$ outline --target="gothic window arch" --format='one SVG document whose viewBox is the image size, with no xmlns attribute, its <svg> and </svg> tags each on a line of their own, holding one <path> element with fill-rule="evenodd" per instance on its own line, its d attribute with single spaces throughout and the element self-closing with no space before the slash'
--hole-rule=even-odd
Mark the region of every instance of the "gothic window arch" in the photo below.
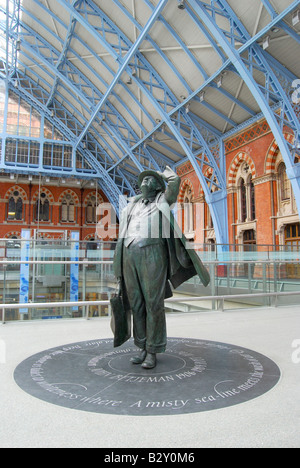
<svg viewBox="0 0 300 468">
<path fill-rule="evenodd" d="M 50 221 L 50 203 L 49 199 L 47 195 L 44 191 L 42 191 L 35 204 L 35 220 L 37 221 L 41 221 L 46 222 Z"/>
<path fill-rule="evenodd" d="M 95 224 L 96 222 L 96 218 L 97 202 L 96 197 L 90 197 L 90 198 L 87 203 L 86 208 L 86 223 L 89 224 Z"/>
<path fill-rule="evenodd" d="M 184 233 L 189 237 L 194 235 L 195 228 L 194 225 L 194 214 L 193 195 L 192 190 L 187 185 L 184 195 Z"/>
<path fill-rule="evenodd" d="M 240 217 L 240 221 L 242 222 L 246 222 L 247 216 L 247 204 L 246 189 L 245 180 L 242 178 L 241 177 L 238 184 L 239 188 L 239 201 Z"/>
<path fill-rule="evenodd" d="M 54 198 L 52 192 L 46 187 L 42 186 L 33 194 L 32 201 L 32 209 L 33 217 L 32 219 L 36 222 L 50 222 L 52 219 L 52 207 L 54 203 Z"/>
<path fill-rule="evenodd" d="M 243 223 L 251 221 L 255 221 L 256 217 L 255 187 L 253 181 L 253 177 L 251 172 L 249 175 L 249 166 L 247 162 L 243 162 L 245 163 L 240 166 L 238 173 L 238 181 L 237 185 L 239 216 L 239 222 Z"/>
<path fill-rule="evenodd" d="M 23 220 L 24 204 L 22 197 L 19 191 L 18 190 L 14 190 L 14 191 L 10 196 L 8 200 L 7 209 L 7 220 L 10 221 L 19 221 Z"/>
<path fill-rule="evenodd" d="M 6 211 L 6 221 L 23 221 L 25 218 L 25 206 L 28 199 L 26 193 L 24 189 L 16 185 L 10 188 L 5 195 Z"/>
<path fill-rule="evenodd" d="M 284 162 L 281 162 L 278 167 L 278 174 L 279 190 L 280 200 L 282 201 L 286 201 L 290 200 L 291 196 L 291 185 L 286 172 L 286 166 Z"/>
<path fill-rule="evenodd" d="M 66 195 L 62 201 L 60 208 L 60 221 L 63 223 L 74 223 L 76 220 L 76 210 L 74 201 L 71 196 L 72 195 Z"/>
<path fill-rule="evenodd" d="M 91 192 L 86 199 L 84 204 L 85 208 L 85 220 L 86 224 L 96 224 L 97 222 L 97 209 L 99 204 L 104 203 L 104 201 L 102 197 L 99 193 L 95 192 Z"/>
<path fill-rule="evenodd" d="M 181 208 L 181 213 L 180 218 L 182 218 L 183 231 L 185 235 L 188 239 L 194 239 L 195 233 L 194 205 L 194 190 L 191 182 L 187 178 L 182 184 L 178 200 L 180 204 Z"/>
<path fill-rule="evenodd" d="M 255 187 L 252 178 L 252 176 L 251 173 L 248 179 L 249 191 L 249 210 L 250 220 L 253 221 L 256 219 L 256 210 L 255 191 Z"/>
<path fill-rule="evenodd" d="M 79 200 L 77 196 L 73 191 L 69 190 L 63 192 L 60 197 L 59 199 L 60 209 L 60 222 L 63 223 L 76 223 L 77 221 L 77 217 L 79 202 Z"/>
</svg>

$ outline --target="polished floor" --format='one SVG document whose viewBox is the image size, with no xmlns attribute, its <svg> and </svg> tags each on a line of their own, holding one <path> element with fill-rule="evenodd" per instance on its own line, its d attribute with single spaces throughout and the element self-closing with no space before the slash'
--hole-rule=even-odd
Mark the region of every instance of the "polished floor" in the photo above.
<svg viewBox="0 0 300 468">
<path fill-rule="evenodd" d="M 15 382 L 13 376 L 16 366 L 27 358 L 48 349 L 71 343 L 112 337 L 109 318 L 86 320 L 9 323 L 0 325 L 0 448 L 79 448 L 83 447 L 116 448 L 191 448 L 211 447 L 290 448 L 300 447 L 300 345 L 300 305 L 274 309 L 269 308 L 228 312 L 207 312 L 168 315 L 168 336 L 207 340 L 232 344 L 261 353 L 275 362 L 281 370 L 280 382 L 268 392 L 257 398 L 235 406 L 206 412 L 166 416 L 138 416 L 98 414 L 60 407 L 35 398 L 22 390 Z"/>
</svg>

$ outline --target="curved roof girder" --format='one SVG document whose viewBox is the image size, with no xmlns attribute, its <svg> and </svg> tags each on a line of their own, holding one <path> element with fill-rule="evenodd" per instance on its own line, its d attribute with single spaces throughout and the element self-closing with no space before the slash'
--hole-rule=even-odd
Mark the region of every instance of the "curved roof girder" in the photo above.
<svg viewBox="0 0 300 468">
<path fill-rule="evenodd" d="M 90 103 L 83 93 L 81 88 L 79 91 L 76 87 L 75 88 L 72 84 L 62 73 L 57 70 L 53 66 L 49 65 L 48 60 L 40 53 L 39 49 L 35 49 L 35 57 L 37 57 L 52 71 L 56 74 L 55 81 L 57 78 L 64 82 L 68 88 L 72 88 L 74 98 L 75 100 L 75 95 L 80 96 L 83 103 L 87 108 L 87 111 L 90 107 Z M 116 116 L 119 120 L 123 120 L 123 124 L 127 126 L 128 133 L 132 133 L 132 129 L 128 126 L 122 116 L 115 111 Z M 32 54 L 33 52 L 30 44 L 26 44 L 23 40 L 23 46 L 28 49 Z M 134 142 L 137 138 L 137 135 L 134 135 Z M 73 140 L 76 140 L 76 138 L 73 134 Z M 120 135 L 117 135 L 118 139 L 120 139 Z M 54 98 L 52 95 L 52 102 Z M 30 59 L 33 61 L 35 59 Z M 36 62 L 37 66 L 39 64 Z M 23 53 L 25 55 L 24 50 Z M 135 162 L 134 157 L 133 160 Z M 77 147 L 77 145 L 74 146 Z M 141 169 L 141 167 L 138 168 Z M 47 102 L 46 105 L 47 107 Z"/>
<path fill-rule="evenodd" d="M 47 108 L 45 104 L 47 100 L 47 92 L 42 93 L 43 89 L 27 76 L 23 75 L 21 71 L 18 71 L 17 74 L 12 81 L 11 85 L 14 92 L 20 91 L 27 102 L 30 100 L 30 104 L 34 106 L 39 112 L 44 112 L 47 119 L 59 130 L 65 135 L 66 135 L 71 144 L 76 140 L 76 132 L 74 136 L 74 129 L 71 130 L 68 122 L 72 121 L 75 126 L 75 132 L 77 127 L 81 131 L 83 127 L 82 123 L 76 120 L 75 116 L 67 111 L 66 107 L 57 102 L 55 105 L 55 112 Z M 104 146 L 100 150 L 101 157 L 105 159 L 101 163 L 105 170 L 114 163 L 106 152 L 104 148 L 109 145 L 107 141 L 103 139 Z M 99 145 L 98 141 L 92 138 L 91 141 L 95 147 Z M 131 186 L 127 184 L 126 191 L 130 190 L 133 196 L 134 193 Z M 126 176 L 121 184 L 124 189 L 124 184 L 128 183 L 127 182 Z M 119 185 L 115 176 L 112 181 L 118 185 Z M 118 176 L 119 178 L 123 178 L 122 171 Z M 56 119 L 55 117 L 56 112 L 60 115 Z M 93 154 L 94 158 L 98 159 L 98 156 Z M 27 83 L 28 91 L 24 87 Z M 98 137 L 101 141 L 102 136 L 98 135 Z M 33 97 L 36 93 L 36 98 Z M 111 147 L 111 152 L 114 152 Z"/>
<path fill-rule="evenodd" d="M 66 116 L 68 112 L 66 108 L 62 106 L 55 102 L 54 108 L 47 113 L 51 112 L 50 113 L 50 117 L 52 117 L 53 109 L 60 115 L 59 120 L 56 119 L 55 126 L 60 129 L 60 124 L 61 120 L 69 121 L 71 118 L 73 122 L 77 122 L 76 121 L 74 114 L 70 115 L 62 120 L 62 115 L 63 112 Z M 106 171 L 110 166 L 118 166 L 120 161 L 116 163 L 112 160 L 110 158 L 104 149 L 100 147 L 100 153 L 102 157 L 104 157 L 103 163 L 101 163 Z M 95 133 L 100 141 L 102 140 L 104 148 L 109 145 L 108 141 L 103 139 L 103 137 L 95 131 Z M 98 140 L 89 135 L 89 142 L 96 147 L 99 146 Z M 124 183 L 122 183 L 124 190 L 128 191 L 133 195 L 134 193 L 132 187 L 127 182 L 127 187 L 124 188 Z M 78 120 L 76 128 L 80 129 L 78 135 L 84 127 Z M 69 134 L 70 141 L 76 141 L 76 134 Z M 125 176 L 123 176 L 121 171 L 118 175 L 119 178 L 124 177 L 124 181 L 128 182 Z M 117 153 L 116 155 L 113 150 L 110 146 L 110 150 L 114 155 L 115 159 L 118 159 Z M 33 81 L 30 86 L 31 92 L 33 89 L 35 84 Z M 38 89 L 39 100 L 41 99 L 40 94 L 42 88 Z M 26 76 L 23 78 L 27 80 L 25 81 L 30 81 L 30 78 Z M 69 102 L 69 106 L 76 112 L 76 110 Z M 47 94 L 43 100 L 45 105 L 47 98 Z M 116 182 L 116 173 L 114 170 L 114 181 Z M 25 83 L 19 78 L 19 82 Z M 19 70 L 18 75 L 22 74 Z M 152 166 L 157 167 L 156 163 Z M 63 128 L 62 132 L 65 132 L 65 129 Z M 118 142 L 120 139 L 118 134 L 118 136 Z M 152 156 L 149 160 L 153 160 Z M 111 122 L 111 128 L 113 125 Z M 118 143 L 121 148 L 120 144 Z"/>
<path fill-rule="evenodd" d="M 43 173 L 50 176 L 65 177 L 69 176 L 84 178 L 91 178 L 95 179 L 95 174 L 101 179 L 101 187 L 114 207 L 117 213 L 119 213 L 119 207 L 125 205 L 125 200 L 123 196 L 124 192 L 134 195 L 132 186 L 121 171 L 117 171 L 112 174 L 107 173 L 94 155 L 87 149 L 80 149 L 78 150 L 96 172 L 90 176 L 83 171 L 79 172 L 73 169 L 73 172 L 69 170 L 65 171 L 61 167 L 61 172 L 57 167 L 56 171 L 44 169 L 42 163 L 42 155 L 40 155 L 39 168 L 36 170 L 28 168 L 27 171 L 34 173 Z M 41 116 L 43 116 L 61 132 L 72 147 L 72 140 L 74 140 L 74 136 L 69 128 L 64 125 L 59 119 L 53 118 L 50 111 L 40 102 L 24 89 L 15 86 L 15 77 L 12 81 L 10 78 L 10 87 L 13 92 L 21 97 L 27 103 L 38 111 Z M 17 165 L 14 170 L 21 173 L 27 172 Z M 10 171 L 6 165 L 2 165 L 4 169 Z M 22 136 L 18 138 L 22 141 Z M 75 160 L 74 154 L 73 159 Z"/>
<path fill-rule="evenodd" d="M 211 0 L 209 7 L 200 0 L 186 0 L 198 15 L 202 22 L 208 26 L 232 63 L 240 74 L 258 103 L 273 133 L 281 152 L 287 168 L 287 172 L 293 186 L 298 209 L 300 213 L 300 172 L 299 167 L 294 164 L 294 153 L 300 143 L 300 123 L 289 99 L 259 46 L 253 42 L 248 48 L 248 58 L 245 60 L 232 44 L 236 38 L 236 30 L 241 34 L 241 39 L 251 40 L 250 36 L 233 11 L 225 0 Z M 229 38 L 218 26 L 215 17 L 217 13 L 215 8 L 219 9 L 226 14 L 232 25 L 234 32 Z M 270 93 L 277 95 L 278 99 L 281 104 L 281 110 L 279 114 L 269 106 L 269 97 Z M 284 137 L 283 130 L 285 124 L 293 130 L 295 138 L 295 142 L 293 146 L 287 142 Z M 253 75 L 253 70 L 258 67 L 265 77 L 265 84 L 264 88 L 258 85 Z M 299 5 L 299 1 L 295 2 L 280 15 L 280 20 Z"/>
<path fill-rule="evenodd" d="M 277 23 L 279 27 L 289 34 L 292 38 L 298 42 L 300 42 L 300 38 L 299 35 L 286 24 L 282 21 L 280 21 Z M 278 15 L 277 14 L 274 8 L 270 3 L 269 0 L 261 0 L 261 1 L 273 20 L 277 18 Z"/>
<path fill-rule="evenodd" d="M 57 61 L 56 66 L 57 70 L 58 70 L 62 69 L 67 59 L 67 54 L 74 32 L 76 24 L 76 21 L 73 19 L 70 23 L 67 33 L 66 37 L 61 54 Z M 48 101 L 46 105 L 48 107 L 50 107 L 54 97 L 58 85 L 59 79 L 60 78 L 56 75 L 55 81 L 49 96 Z"/>
<path fill-rule="evenodd" d="M 58 65 L 54 66 L 54 63 L 49 65 L 49 57 L 48 55 L 44 57 L 40 51 L 45 49 L 45 47 L 50 47 L 46 42 L 33 31 L 31 31 L 32 36 L 36 38 L 35 53 L 42 61 L 46 66 L 50 67 L 50 70 L 56 75 L 55 80 L 55 86 L 57 86 L 57 82 L 59 79 L 64 82 L 67 87 L 71 87 L 73 89 L 73 93 L 80 96 L 84 104 L 87 106 L 90 98 L 90 96 L 86 97 L 83 92 L 84 88 L 83 86 L 77 87 L 80 79 L 77 80 L 75 86 L 63 75 L 62 71 L 60 71 Z M 128 134 L 132 134 L 132 130 L 127 124 L 123 117 L 114 110 L 114 112 L 118 120 L 123 120 L 123 124 L 127 127 Z M 153 159 L 150 153 L 146 151 L 145 158 L 149 158 L 149 164 L 152 163 L 154 169 L 158 168 L 156 162 L 153 163 Z M 50 51 L 50 57 L 60 55 L 55 50 L 52 45 Z M 128 149 L 127 154 L 132 158 L 133 162 L 139 164 L 135 159 L 132 152 Z M 32 44 L 24 42 L 23 38 L 23 46 L 31 51 Z M 115 137 L 119 139 L 122 148 L 123 143 L 120 139 L 120 134 L 116 135 L 115 133 Z M 81 81 L 82 83 L 86 82 L 86 78 L 82 76 Z M 138 166 L 138 170 L 142 170 L 149 165 L 144 167 Z M 135 143 L 138 139 L 137 135 L 133 136 Z M 61 64 L 61 54 L 57 61 Z M 38 45 L 40 41 L 42 45 L 41 50 Z M 94 89 L 92 83 L 90 83 L 90 89 Z M 132 114 L 130 109 L 126 108 L 128 112 Z M 120 98 L 117 99 L 123 104 L 124 108 L 125 107 Z M 76 72 L 72 66 L 72 72 L 76 73 Z M 96 94 L 97 90 L 94 90 L 94 97 Z M 109 103 L 110 108 L 113 109 L 113 106 Z M 86 123 L 85 130 L 88 125 L 88 123 Z M 102 98 L 99 96 L 98 100 Z M 134 117 L 136 121 L 138 120 Z M 52 98 L 53 101 L 53 95 Z"/>
<path fill-rule="evenodd" d="M 68 45 L 70 51 L 72 52 L 77 59 L 81 60 L 84 65 L 91 73 L 93 75 L 102 82 L 103 85 L 107 86 L 107 85 L 103 78 L 98 74 L 96 72 L 93 67 L 90 66 L 71 46 L 70 41 Z M 137 99 L 131 91 L 129 87 L 122 82 L 118 83 L 121 85 L 126 93 L 130 95 L 130 96 L 138 106 L 140 106 L 142 111 L 153 124 L 155 123 L 150 115 L 147 111 Z M 41 8 L 57 22 L 63 27 L 67 29 L 67 26 L 55 15 L 53 11 L 49 10 L 46 6 L 41 4 L 39 0 L 33 0 Z M 93 49 L 88 48 L 89 52 L 93 58 L 104 66 L 113 78 L 114 74 L 112 69 L 97 55 Z M 121 104 L 125 108 L 128 113 L 131 113 L 131 115 L 135 121 L 140 127 L 143 132 L 146 132 L 141 122 L 135 117 L 131 111 L 117 94 L 113 93 L 113 95 Z M 88 46 L 83 42 L 81 38 L 73 32 L 73 38 L 80 43 L 86 47 Z M 53 33 L 44 23 L 39 22 L 50 34 L 54 34 Z M 34 18 L 31 13 L 25 10 L 27 14 Z"/>
<path fill-rule="evenodd" d="M 74 166 L 72 171 L 67 171 L 57 168 L 56 171 L 44 169 L 42 163 L 42 154 L 39 155 L 39 167 L 35 169 L 26 168 L 27 173 L 42 173 L 49 176 L 66 177 L 70 177 L 91 178 L 95 179 L 95 176 L 102 180 L 100 186 L 114 207 L 117 213 L 119 212 L 120 203 L 124 207 L 123 194 L 113 180 L 103 168 L 97 159 L 87 150 L 83 151 L 80 148 L 79 151 L 85 159 L 89 162 L 91 167 L 93 167 L 95 174 L 91 175 L 85 174 L 82 172 L 75 172 Z M 45 111 L 44 106 L 26 92 L 16 88 L 12 83 L 10 85 L 11 90 L 31 106 L 37 110 L 42 117 L 42 119 L 47 118 L 47 120 L 59 129 L 71 146 L 73 146 L 70 140 L 70 130 L 61 124 L 57 126 L 58 122 L 52 118 L 50 113 Z M 20 173 L 24 173 L 25 170 L 15 165 L 14 170 Z M 9 172 L 11 169 L 1 161 L 3 168 Z M 44 143 L 44 138 L 35 140 L 41 143 Z M 21 136 L 16 139 L 25 140 Z M 2 151 L 2 160 L 4 156 L 4 151 Z M 73 165 L 74 163 L 74 153 L 73 155 Z"/>
<path fill-rule="evenodd" d="M 166 28 L 178 43 L 183 50 L 191 59 L 205 79 L 209 78 L 207 74 L 203 69 L 195 57 L 185 45 L 178 35 L 169 25 L 161 15 L 159 19 Z M 180 73 L 172 64 L 168 58 L 160 49 L 148 35 L 146 40 L 153 44 L 155 49 L 169 66 L 171 70 L 180 80 L 188 91 L 191 92 L 190 87 L 182 77 Z M 254 111 L 230 94 L 221 88 L 219 89 L 212 81 L 207 85 L 214 87 L 218 92 L 234 102 L 247 112 L 250 116 L 254 115 Z M 138 23 L 120 3 L 118 0 L 112 0 L 126 15 L 141 32 L 143 32 L 143 28 Z M 225 56 L 217 45 L 207 32 L 204 27 L 202 31 L 222 59 L 225 63 Z M 204 101 L 203 106 L 208 107 L 212 112 L 217 114 L 222 117 L 225 121 L 227 120 L 226 116 L 216 110 L 213 106 L 209 106 Z M 89 0 L 89 5 L 93 4 L 93 8 L 104 18 L 103 14 L 95 4 Z M 122 32 L 116 29 L 115 34 L 119 35 L 125 43 L 126 39 L 122 33 Z M 155 7 L 147 0 L 143 0 L 153 12 Z M 127 40 L 126 44 L 128 48 L 133 45 Z M 230 120 L 228 121 L 231 125 L 236 126 L 235 122 Z M 107 47 L 108 52 L 110 50 L 109 43 Z M 105 42 L 101 44 L 105 46 Z M 106 18 L 107 21 L 110 21 Z M 115 57 L 116 60 L 119 60 Z"/>
<path fill-rule="evenodd" d="M 225 90 L 219 90 L 219 91 L 233 101 L 238 105 L 249 113 L 249 115 L 253 115 L 253 111 L 250 110 L 252 109 L 247 108 L 241 103 L 234 98 L 234 97 L 229 95 Z M 221 113 L 217 111 L 206 103 L 203 103 L 203 105 L 211 110 L 216 113 L 226 121 L 230 123 L 231 125 L 235 125 L 236 124 L 232 120 L 228 119 Z M 58 19 L 51 11 L 47 10 L 56 20 L 58 20 Z M 40 5 L 40 4 L 41 3 L 36 0 L 34 0 L 34 1 Z M 145 113 L 145 108 L 141 111 Z M 80 2 L 78 2 L 79 6 Z M 118 100 L 121 102 L 119 98 Z M 137 122 L 137 118 L 135 121 Z M 146 139 L 149 137 L 147 136 L 148 137 L 144 139 Z M 76 39 L 79 40 L 79 38 Z M 42 5 L 41 6 L 44 8 Z M 128 107 L 127 110 L 128 112 Z"/>
<path fill-rule="evenodd" d="M 119 34 L 120 38 L 119 42 L 122 40 L 124 44 L 126 42 L 128 51 L 132 45 L 128 39 L 124 35 L 114 24 L 110 24 L 111 31 L 115 31 L 115 34 Z M 105 24 L 110 21 L 99 8 L 90 1 L 89 0 L 88 4 L 93 6 L 93 12 L 101 15 L 102 20 L 105 21 Z M 100 43 L 105 47 L 109 53 L 111 49 L 110 44 L 105 41 L 100 35 L 97 36 L 98 32 L 94 30 L 94 37 L 97 37 Z M 173 98 L 167 99 L 166 97 L 164 100 L 164 106 L 172 106 L 176 107 L 177 104 L 180 105 L 177 100 L 177 99 L 174 95 Z M 82 24 L 86 27 L 90 33 L 93 26 L 88 24 L 87 19 L 82 20 Z M 159 80 L 154 85 L 150 78 L 148 84 L 154 86 L 152 87 L 158 86 Z M 114 52 L 112 55 L 115 60 L 118 61 L 118 55 Z M 140 66 L 136 63 L 132 63 L 134 64 L 130 64 L 132 68 L 136 67 L 137 68 Z M 143 62 L 144 66 L 150 68 L 150 64 L 147 64 L 146 59 Z M 153 131 L 142 140 L 148 139 L 152 135 Z M 73 10 L 68 8 L 68 10 L 71 15 L 75 14 Z M 163 83 L 160 87 L 167 89 Z M 170 90 L 167 90 L 169 96 L 172 94 Z M 133 71 L 129 68 L 129 74 Z M 155 73 L 153 69 L 153 77 Z M 184 106 L 183 102 L 180 106 Z"/>
<path fill-rule="evenodd" d="M 6 75 L 7 79 L 12 76 L 13 76 L 16 70 L 17 66 L 18 33 L 19 29 L 20 21 L 20 0 L 14 0 L 13 5 L 13 12 L 10 7 L 12 4 L 7 0 L 6 3 L 6 10 L 4 11 L 6 20 L 5 28 L 6 30 L 5 38 L 6 36 Z M 9 65 L 9 43 L 11 46 L 11 56 L 10 67 Z"/>
<path fill-rule="evenodd" d="M 218 211 L 213 208 L 217 206 L 217 201 L 212 207 L 212 215 L 214 222 L 216 234 L 219 243 L 226 244 L 228 239 L 227 217 L 225 221 L 224 214 L 227 209 L 226 204 L 227 196 L 225 179 L 222 174 L 209 147 L 192 120 L 187 115 L 185 110 L 180 109 L 185 105 L 179 103 L 177 99 L 167 87 L 156 72 L 142 55 L 138 51 L 138 47 L 141 41 L 138 40 L 136 46 L 129 53 L 130 47 L 130 42 L 124 35 L 104 14 L 99 8 L 94 5 L 89 0 L 83 5 L 85 18 L 82 18 L 78 11 L 71 7 L 70 2 L 63 4 L 62 0 L 58 0 L 62 6 L 63 6 L 85 26 L 89 32 L 93 34 L 113 57 L 122 64 L 122 53 L 125 49 L 120 47 L 120 44 L 127 44 L 128 59 L 123 68 L 121 64 L 120 70 L 126 70 L 133 80 L 147 97 L 158 113 L 162 118 L 163 122 L 167 124 L 171 131 L 191 162 L 202 185 L 208 202 L 218 199 L 218 205 L 222 204 L 222 209 Z M 92 5 L 94 9 L 100 16 L 103 22 L 111 28 L 112 33 L 118 35 L 119 54 L 116 52 L 86 19 L 89 13 L 86 8 L 87 5 Z M 208 165 L 212 168 L 213 172 L 211 179 L 206 179 L 193 152 L 192 148 L 195 143 L 197 146 L 197 152 L 199 155 L 199 146 L 202 146 L 202 169 L 204 164 Z M 183 121 L 189 129 L 188 144 L 180 132 Z M 180 107 L 177 111 L 177 124 L 173 125 L 174 115 L 171 119 L 167 112 L 168 108 L 172 108 L 173 112 L 176 107 Z M 141 80 L 136 72 L 141 65 L 148 74 L 149 78 Z M 155 99 L 153 89 L 157 86 L 162 90 L 164 97 L 162 100 Z M 100 104 L 91 119 L 91 123 L 98 113 L 101 109 Z M 149 29 L 148 25 L 140 37 L 145 38 Z M 222 193 L 212 193 L 213 186 Z M 221 211 L 223 212 L 222 219 L 218 216 Z M 107 98 L 111 91 L 110 87 L 107 93 Z M 118 79 L 120 78 L 121 73 L 119 70 Z M 133 63 L 129 63 L 133 59 Z"/>
<path fill-rule="evenodd" d="M 127 53 L 125 57 L 119 56 L 117 60 L 120 62 L 120 67 L 113 80 L 107 89 L 104 95 L 92 114 L 91 118 L 86 127 L 78 139 L 76 145 L 78 145 L 84 137 L 98 114 L 108 99 L 117 83 L 118 83 L 124 71 L 126 71 L 131 60 L 135 55 L 138 50 L 140 45 L 143 41 L 152 27 L 158 17 L 164 8 L 168 1 L 169 0 L 160 0 L 160 1 L 143 30 L 136 42 L 132 46 L 130 50 Z"/>
<path fill-rule="evenodd" d="M 117 161 L 113 161 L 109 156 L 99 152 L 99 156 L 104 159 L 100 164 L 114 177 L 122 166 L 122 174 L 126 175 L 126 168 L 125 164 L 128 157 L 137 159 L 137 169 L 141 170 L 138 164 L 155 167 L 155 163 L 162 165 L 166 163 L 166 159 L 147 143 L 150 138 L 175 155 L 180 158 L 181 154 L 176 152 L 176 150 L 155 138 L 154 133 L 167 124 L 172 132 L 174 141 L 178 142 L 185 151 L 185 144 L 189 151 L 187 159 L 191 160 L 202 167 L 206 164 L 211 166 L 213 170 L 213 177 L 200 180 L 207 189 L 208 201 L 212 206 L 212 215 L 219 213 L 222 218 L 225 214 L 218 208 L 224 204 L 221 191 L 212 194 L 211 190 L 219 187 L 219 180 L 213 181 L 217 173 L 213 166 L 219 167 L 217 163 L 213 164 L 212 157 L 216 157 L 216 145 L 219 149 L 219 161 L 222 178 L 224 174 L 224 157 L 223 138 L 203 121 L 203 127 L 198 117 L 190 112 L 186 114 L 185 109 L 186 103 L 195 100 L 199 103 L 200 99 L 198 93 L 207 87 L 217 87 L 214 83 L 217 73 L 213 76 L 207 78 L 204 83 L 198 91 L 190 94 L 184 103 L 178 103 L 156 72 L 152 72 L 145 59 L 141 66 L 137 58 L 138 52 L 133 58 L 133 66 L 137 71 L 139 66 L 148 68 L 148 79 L 138 81 L 136 74 L 131 74 L 132 80 L 136 83 L 155 109 L 160 112 L 161 121 L 158 127 L 150 116 L 150 120 L 154 123 L 155 128 L 146 135 L 145 129 L 140 127 L 144 136 L 140 138 L 132 130 L 124 127 L 120 116 L 120 124 L 116 125 L 109 117 L 113 113 L 105 112 L 107 122 L 103 127 L 107 126 L 106 134 L 117 143 L 117 149 L 123 152 L 128 150 L 124 157 L 118 157 L 111 146 L 106 142 Z M 252 85 L 254 90 L 256 85 L 258 94 L 252 94 L 260 105 L 259 96 L 269 109 L 269 119 L 274 119 L 273 126 L 282 130 L 284 124 L 292 127 L 294 118 L 292 106 L 281 108 L 281 114 L 277 114 L 278 108 L 278 103 L 283 103 L 282 96 L 287 96 L 288 86 L 284 90 L 277 87 L 278 82 L 283 82 L 281 78 L 292 75 L 280 66 L 273 57 L 269 57 L 266 51 L 261 50 L 257 43 L 264 33 L 270 30 L 271 26 L 276 24 L 299 43 L 299 37 L 282 21 L 289 9 L 290 13 L 300 2 L 295 2 L 286 10 L 278 16 L 268 0 L 260 0 L 271 18 L 269 25 L 254 36 L 250 37 L 243 25 L 230 8 L 226 1 L 217 0 L 202 2 L 185 0 L 186 9 L 193 14 L 193 19 L 199 26 L 216 52 L 222 60 L 222 65 L 218 71 L 219 74 L 224 70 L 233 70 L 237 75 L 241 76 L 246 83 Z M 89 24 L 89 31 L 98 41 L 103 24 L 117 38 L 116 44 L 112 46 L 105 40 L 106 48 L 110 46 L 110 53 L 114 58 L 120 57 L 130 49 L 131 45 L 124 34 L 119 34 L 117 28 L 106 22 L 105 15 L 100 15 L 102 26 L 95 28 Z M 219 33 L 223 35 L 224 41 L 230 49 L 220 48 L 218 38 L 214 30 L 207 31 L 205 25 L 200 22 L 198 14 L 190 4 L 202 4 L 217 27 L 216 16 L 221 14 L 229 20 L 230 29 L 219 29 Z M 82 19 L 81 24 L 87 24 L 89 14 L 95 6 L 94 2 L 89 0 L 76 2 L 69 0 L 56 0 L 69 9 L 74 5 Z M 283 153 L 290 161 L 292 168 L 292 173 L 289 169 L 287 163 L 288 173 L 291 178 L 297 179 L 297 168 L 293 163 L 293 147 L 289 146 L 285 141 L 281 141 L 282 149 L 285 144 L 289 153 Z M 234 45 L 238 45 L 239 49 L 237 55 L 240 61 L 239 66 L 243 66 L 249 81 L 248 83 L 237 66 L 237 62 L 228 55 L 228 50 L 234 52 Z M 83 127 L 84 117 L 77 108 L 78 122 L 73 124 L 77 127 L 72 137 L 82 134 L 79 129 Z M 263 86 L 255 82 L 253 74 L 254 69 L 259 71 L 265 76 L 267 85 Z M 155 97 L 153 91 L 157 85 L 163 91 L 165 96 L 161 100 Z M 62 63 L 67 51 L 70 47 L 67 34 L 64 42 L 63 51 L 61 55 Z M 152 41 L 152 45 L 167 63 L 168 60 L 155 44 L 149 35 L 146 39 Z M 93 145 L 93 139 L 90 133 L 83 139 L 91 149 Z M 243 105 L 242 102 L 227 93 L 227 97 L 236 105 Z M 253 118 L 258 114 L 245 105 L 243 109 Z M 219 111 L 218 116 L 227 118 L 227 122 L 236 127 L 234 120 L 230 120 L 230 115 L 224 116 Z M 160 20 L 172 35 L 172 29 L 161 15 Z M 299 143 L 299 133 L 297 125 L 294 129 L 296 137 L 296 147 Z M 128 185 L 135 186 L 129 171 L 127 178 Z M 142 0 L 153 11 L 154 7 L 149 0 Z M 211 137 L 203 136 L 210 131 L 214 136 L 214 140 L 211 144 Z M 89 107 L 91 96 L 87 96 L 87 100 L 83 105 Z M 182 48 L 187 55 L 189 51 L 182 41 Z M 206 147 L 210 151 L 208 159 L 205 155 Z M 120 6 L 119 0 L 112 0 L 116 6 Z M 98 133 L 95 127 L 91 125 L 92 132 Z M 202 135 L 203 141 L 198 139 L 198 132 Z M 60 102 L 56 101 L 57 115 Z M 113 115 L 118 116 L 118 112 L 114 108 Z M 248 54 L 247 58 L 242 55 L 243 51 Z M 98 115 L 94 120 L 99 125 Z M 130 171 L 134 171 L 135 169 L 127 165 Z M 82 90 L 82 97 L 86 97 L 85 92 Z M 66 81 L 66 90 L 70 82 Z M 129 92 L 129 88 L 120 83 Z M 52 86 L 53 96 L 56 91 Z M 222 94 L 225 95 L 225 90 L 221 89 Z M 145 28 L 138 27 L 141 32 Z M 121 104 L 120 96 L 116 96 Z M 179 76 L 173 66 L 173 71 Z M 126 14 L 130 20 L 130 13 Z M 95 156 L 99 151 L 95 149 Z M 217 110 L 211 107 L 212 112 Z M 97 100 L 92 99 L 97 105 Z M 269 107 L 275 104 L 271 110 Z M 265 108 L 262 112 L 265 116 Z M 134 120 L 138 125 L 138 119 Z M 37 4 L 42 3 L 34 0 Z M 180 83 L 184 84 L 182 78 Z M 190 88 L 186 87 L 188 93 Z M 129 73 L 133 69 L 128 69 Z M 72 107 L 71 100 L 69 106 Z"/>
</svg>

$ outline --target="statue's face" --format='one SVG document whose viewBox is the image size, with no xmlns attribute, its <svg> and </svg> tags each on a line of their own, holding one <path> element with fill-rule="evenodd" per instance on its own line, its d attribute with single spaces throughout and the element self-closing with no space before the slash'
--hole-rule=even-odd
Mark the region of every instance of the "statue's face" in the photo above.
<svg viewBox="0 0 300 468">
<path fill-rule="evenodd" d="M 154 193 L 158 190 L 158 183 L 155 177 L 151 176 L 146 176 L 143 180 L 142 185 L 141 183 L 141 188 L 143 195 L 148 195 Z"/>
</svg>

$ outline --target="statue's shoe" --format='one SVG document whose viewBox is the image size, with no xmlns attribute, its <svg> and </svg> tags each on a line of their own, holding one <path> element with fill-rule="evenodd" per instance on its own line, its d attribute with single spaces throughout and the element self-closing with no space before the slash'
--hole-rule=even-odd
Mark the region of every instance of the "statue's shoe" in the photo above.
<svg viewBox="0 0 300 468">
<path fill-rule="evenodd" d="M 142 367 L 145 369 L 154 369 L 152 368 L 156 367 L 156 354 L 150 353 L 148 351 L 146 358 L 142 364 Z"/>
<path fill-rule="evenodd" d="M 145 361 L 147 354 L 146 350 L 141 350 L 140 353 L 135 356 L 131 358 L 130 362 L 133 364 L 141 364 Z"/>
</svg>

